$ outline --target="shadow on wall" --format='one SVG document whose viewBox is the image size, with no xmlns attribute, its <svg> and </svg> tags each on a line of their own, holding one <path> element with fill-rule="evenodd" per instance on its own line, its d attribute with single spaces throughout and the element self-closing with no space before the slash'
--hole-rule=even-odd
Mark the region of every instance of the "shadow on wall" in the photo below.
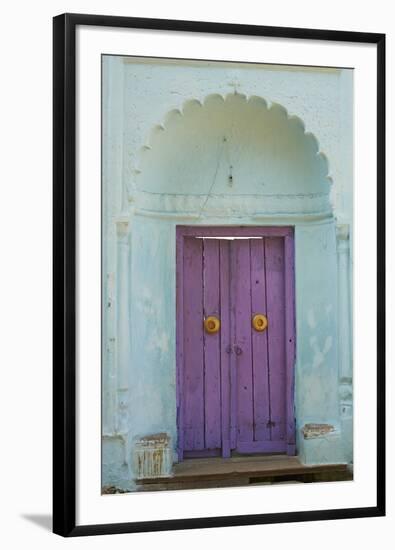
<svg viewBox="0 0 395 550">
<path fill-rule="evenodd" d="M 263 195 L 280 194 L 284 195 L 329 193 L 328 163 L 324 154 L 319 152 L 319 144 L 313 134 L 305 132 L 305 126 L 299 117 L 289 115 L 281 105 L 274 103 L 269 107 L 264 99 L 254 96 L 247 100 L 246 96 L 236 93 L 225 96 L 209 95 L 202 105 L 198 100 L 187 101 L 181 110 L 169 111 L 162 125 L 155 126 L 151 132 L 148 145 L 141 150 L 136 175 L 137 190 L 158 194 L 181 193 L 191 195 L 206 195 L 210 192 L 221 195 Z"/>
</svg>

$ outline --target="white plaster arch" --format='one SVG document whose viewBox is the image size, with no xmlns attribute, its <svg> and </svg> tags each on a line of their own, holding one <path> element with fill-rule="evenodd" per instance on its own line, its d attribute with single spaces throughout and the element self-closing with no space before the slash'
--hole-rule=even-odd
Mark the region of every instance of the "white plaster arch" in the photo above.
<svg viewBox="0 0 395 550">
<path fill-rule="evenodd" d="M 289 115 L 285 108 L 276 102 L 269 105 L 262 97 L 233 93 L 228 95 L 210 94 L 202 103 L 195 99 L 186 101 L 180 110 L 175 109 L 167 113 L 163 123 L 152 128 L 147 145 L 140 150 L 135 175 L 133 200 L 137 209 L 156 212 L 193 213 L 221 216 L 235 216 L 240 212 L 244 215 L 331 214 L 329 164 L 325 155 L 319 149 L 318 141 L 312 133 L 306 132 L 303 121 L 297 116 Z"/>
</svg>

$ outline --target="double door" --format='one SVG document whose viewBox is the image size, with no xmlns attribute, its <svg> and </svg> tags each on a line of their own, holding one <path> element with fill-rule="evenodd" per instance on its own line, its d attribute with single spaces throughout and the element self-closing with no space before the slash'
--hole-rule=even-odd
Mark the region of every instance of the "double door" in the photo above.
<svg viewBox="0 0 395 550">
<path fill-rule="evenodd" d="M 178 355 L 178 441 L 180 458 L 184 457 L 221 455 L 227 457 L 233 452 L 244 453 L 294 452 L 293 373 L 294 339 L 293 244 L 292 233 L 283 234 L 278 235 L 260 236 L 253 238 L 218 238 L 187 236 L 183 238 L 182 255 L 177 284 L 182 295 L 177 304 L 178 344 L 182 351 Z"/>
</svg>

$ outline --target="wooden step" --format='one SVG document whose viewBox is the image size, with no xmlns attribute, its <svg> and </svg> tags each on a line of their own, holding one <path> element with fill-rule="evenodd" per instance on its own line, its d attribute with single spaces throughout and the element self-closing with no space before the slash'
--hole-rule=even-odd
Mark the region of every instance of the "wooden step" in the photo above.
<svg viewBox="0 0 395 550">
<path fill-rule="evenodd" d="M 225 459 L 220 457 L 187 459 L 180 463 L 174 465 L 172 477 L 143 479 L 137 482 L 143 490 L 167 490 L 171 489 L 240 486 L 256 484 L 280 482 L 303 482 L 352 480 L 352 473 L 346 464 L 332 464 L 308 466 L 302 464 L 297 457 L 282 455 L 264 456 L 235 456 Z"/>
</svg>

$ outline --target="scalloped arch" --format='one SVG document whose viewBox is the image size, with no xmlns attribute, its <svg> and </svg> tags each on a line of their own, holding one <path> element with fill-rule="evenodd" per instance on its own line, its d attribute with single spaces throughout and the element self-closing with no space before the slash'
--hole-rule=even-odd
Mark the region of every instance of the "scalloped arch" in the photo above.
<svg viewBox="0 0 395 550">
<path fill-rule="evenodd" d="M 199 196 L 210 194 L 218 195 L 307 196 L 329 194 L 331 181 L 327 157 L 319 150 L 318 139 L 311 133 L 305 131 L 305 125 L 299 117 L 289 114 L 283 106 L 277 103 L 268 104 L 264 98 L 233 93 L 224 97 L 218 94 L 208 95 L 202 103 L 196 99 L 187 100 L 180 109 L 173 109 L 167 113 L 162 124 L 158 124 L 151 129 L 148 142 L 139 152 L 135 183 L 138 191 L 158 194 Z"/>
</svg>

